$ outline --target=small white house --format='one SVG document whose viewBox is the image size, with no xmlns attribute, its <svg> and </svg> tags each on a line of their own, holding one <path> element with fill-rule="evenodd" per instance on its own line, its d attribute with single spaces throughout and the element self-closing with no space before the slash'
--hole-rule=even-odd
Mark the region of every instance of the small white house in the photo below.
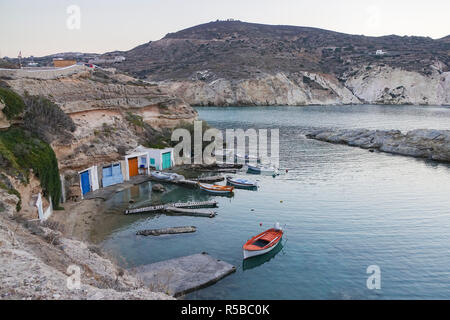
<svg viewBox="0 0 450 320">
<path fill-rule="evenodd" d="M 154 167 L 157 170 L 163 170 L 168 169 L 174 166 L 175 162 L 174 157 L 174 149 L 172 148 L 157 149 L 153 148 L 147 148 L 140 146 L 135 149 L 135 151 L 145 152 L 149 155 L 149 159 L 150 167 Z"/>
<path fill-rule="evenodd" d="M 376 53 L 374 54 L 379 55 L 384 55 L 386 52 L 382 50 L 376 50 Z"/>
<path fill-rule="evenodd" d="M 89 192 L 99 189 L 99 184 L 97 166 L 93 166 L 85 170 L 78 172 L 80 177 L 80 184 L 82 199 L 83 195 Z"/>
<path fill-rule="evenodd" d="M 150 173 L 149 160 L 149 156 L 148 152 L 138 150 L 139 147 L 133 150 L 131 154 L 125 156 L 125 169 L 124 180 L 130 180 L 131 177 L 139 175 L 149 175 Z"/>
</svg>

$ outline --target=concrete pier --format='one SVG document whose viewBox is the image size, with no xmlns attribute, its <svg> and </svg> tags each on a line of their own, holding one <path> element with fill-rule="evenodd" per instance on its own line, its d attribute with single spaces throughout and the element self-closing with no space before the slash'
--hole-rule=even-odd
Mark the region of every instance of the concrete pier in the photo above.
<svg viewBox="0 0 450 320">
<path fill-rule="evenodd" d="M 235 266 L 223 261 L 216 259 L 205 253 L 191 255 L 159 262 L 130 269 L 131 272 L 135 273 L 138 278 L 153 291 L 167 293 L 175 297 L 177 297 L 213 284 L 218 281 L 236 271 Z"/>
</svg>

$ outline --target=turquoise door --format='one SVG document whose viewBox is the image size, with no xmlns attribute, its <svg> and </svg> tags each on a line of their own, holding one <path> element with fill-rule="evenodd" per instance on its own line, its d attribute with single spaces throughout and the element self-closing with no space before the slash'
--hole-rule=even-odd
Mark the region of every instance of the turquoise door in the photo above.
<svg viewBox="0 0 450 320">
<path fill-rule="evenodd" d="M 167 169 L 171 167 L 171 152 L 167 152 L 162 154 L 162 169 Z"/>
</svg>

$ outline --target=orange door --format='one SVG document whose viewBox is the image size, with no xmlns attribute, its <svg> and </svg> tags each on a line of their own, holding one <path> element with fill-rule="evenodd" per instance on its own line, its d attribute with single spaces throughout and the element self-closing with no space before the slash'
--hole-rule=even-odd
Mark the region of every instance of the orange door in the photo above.
<svg viewBox="0 0 450 320">
<path fill-rule="evenodd" d="M 134 176 L 138 175 L 138 161 L 137 157 L 133 158 L 128 159 L 129 173 L 130 178 Z"/>
</svg>

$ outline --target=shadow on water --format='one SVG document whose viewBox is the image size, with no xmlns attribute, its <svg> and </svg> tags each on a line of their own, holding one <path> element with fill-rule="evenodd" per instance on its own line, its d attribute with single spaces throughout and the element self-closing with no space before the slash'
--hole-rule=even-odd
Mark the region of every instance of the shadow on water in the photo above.
<svg viewBox="0 0 450 320">
<path fill-rule="evenodd" d="M 280 241 L 273 250 L 265 254 L 260 256 L 256 256 L 248 259 L 243 260 L 243 270 L 249 270 L 260 266 L 268 262 L 276 256 L 283 248 L 283 246 L 282 241 Z"/>
</svg>

